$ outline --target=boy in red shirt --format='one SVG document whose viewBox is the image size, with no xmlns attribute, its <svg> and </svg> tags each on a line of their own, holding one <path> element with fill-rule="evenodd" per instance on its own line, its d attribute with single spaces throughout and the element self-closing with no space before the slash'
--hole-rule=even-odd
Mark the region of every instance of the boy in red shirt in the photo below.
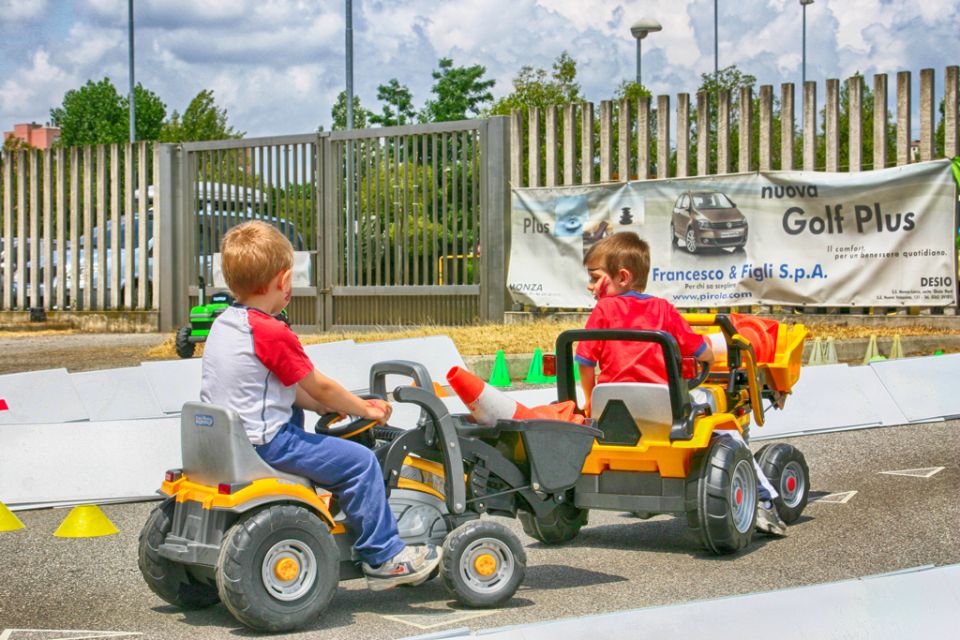
<svg viewBox="0 0 960 640">
<path fill-rule="evenodd" d="M 586 329 L 629 329 L 665 331 L 675 337 L 682 357 L 693 357 L 709 365 L 715 360 L 711 347 L 702 335 L 695 333 L 671 303 L 645 293 L 650 266 L 649 245 L 634 232 L 619 232 L 594 244 L 583 258 L 590 279 L 587 288 L 598 301 L 586 323 Z M 661 347 L 653 343 L 626 341 L 585 341 L 578 344 L 575 359 L 578 364 L 582 387 L 589 407 L 593 389 L 598 382 L 626 382 L 667 383 L 666 370 Z M 760 531 L 776 535 L 785 535 L 786 527 L 772 503 L 777 494 L 756 463 L 759 496 L 757 526 Z M 599 379 L 594 373 L 599 364 Z"/>
<path fill-rule="evenodd" d="M 314 483 L 336 494 L 350 530 L 356 534 L 354 549 L 360 557 L 370 590 L 379 591 L 401 584 L 419 584 L 427 579 L 440 560 L 440 550 L 432 545 L 406 546 L 399 536 L 397 524 L 388 504 L 381 468 L 372 450 L 357 443 L 329 435 L 306 432 L 303 427 L 303 409 L 320 413 L 337 412 L 384 422 L 390 417 L 391 406 L 382 400 L 363 400 L 317 370 L 287 324 L 273 317 L 285 308 L 292 294 L 293 247 L 283 234 L 265 222 L 255 221 L 234 226 L 224 237 L 221 246 L 223 275 L 237 302 L 224 311 L 213 324 L 204 348 L 200 400 L 236 410 L 259 457 L 280 471 L 310 478 Z"/>
</svg>

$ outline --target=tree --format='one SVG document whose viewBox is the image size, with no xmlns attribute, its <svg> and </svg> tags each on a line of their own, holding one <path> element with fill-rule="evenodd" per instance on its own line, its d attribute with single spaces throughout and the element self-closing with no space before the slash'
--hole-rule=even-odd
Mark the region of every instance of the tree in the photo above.
<svg viewBox="0 0 960 640">
<path fill-rule="evenodd" d="M 331 130 L 345 130 L 347 127 L 347 102 L 346 91 L 341 91 L 338 95 L 336 100 L 331 110 L 332 122 Z M 359 96 L 353 95 L 353 128 L 358 129 L 366 128 L 370 113 L 361 106 Z"/>
<path fill-rule="evenodd" d="M 392 78 L 386 85 L 379 85 L 377 89 L 377 99 L 383 103 L 382 114 L 370 113 L 369 117 L 370 123 L 382 126 L 402 125 L 414 121 L 416 114 L 412 101 L 412 93 L 406 85 L 400 84 L 396 78 Z"/>
<path fill-rule="evenodd" d="M 555 61 L 549 74 L 547 70 L 526 65 L 522 67 L 513 81 L 514 91 L 496 102 L 491 110 L 491 115 L 509 115 L 513 109 L 526 109 L 530 107 L 543 108 L 549 106 L 555 106 L 584 101 L 580 91 L 580 85 L 576 81 L 576 62 L 564 50 Z"/>
<path fill-rule="evenodd" d="M 216 107 L 213 91 L 205 89 L 198 93 L 188 105 L 182 116 L 175 110 L 170 119 L 163 125 L 159 140 L 165 142 L 203 141 L 207 140 L 238 139 L 244 137 L 244 132 L 239 132 L 228 125 L 226 109 Z"/>
<path fill-rule="evenodd" d="M 863 82 L 862 89 L 861 120 L 862 142 L 862 169 L 873 169 L 874 129 L 874 94 L 867 84 Z M 839 104 L 840 116 L 838 126 L 839 144 L 838 154 L 839 158 L 838 169 L 842 171 L 849 170 L 849 129 L 850 115 L 849 82 L 843 82 L 840 87 Z M 817 136 L 816 159 L 816 170 L 826 170 L 826 138 L 824 133 Z M 895 140 L 896 126 L 888 113 L 887 132 L 887 159 L 896 157 Z M 825 130 L 826 112 L 825 108 L 820 111 L 821 120 L 823 124 L 822 130 Z M 858 72 L 852 77 L 862 82 L 862 75 Z"/>
<path fill-rule="evenodd" d="M 478 65 L 467 67 L 455 67 L 451 58 L 441 58 L 438 64 L 440 69 L 433 71 L 432 76 L 436 81 L 431 90 L 437 99 L 427 101 L 423 113 L 425 121 L 440 122 L 466 119 L 480 114 L 484 103 L 492 102 L 493 96 L 489 90 L 494 86 L 495 80 L 481 80 L 486 71 L 485 67 Z"/>
<path fill-rule="evenodd" d="M 125 142 L 129 139 L 129 99 L 119 94 L 109 78 L 97 82 L 90 80 L 81 88 L 67 91 L 61 106 L 51 109 L 51 122 L 61 129 L 60 143 L 65 146 L 93 144 L 105 144 Z M 136 106 L 136 140 L 157 140 L 166 112 L 166 106 L 156 95 L 138 83 L 135 88 Z"/>
<path fill-rule="evenodd" d="M 709 173 L 717 173 L 718 131 L 718 110 L 720 91 L 727 91 L 730 97 L 729 122 L 729 148 L 731 168 L 735 168 L 739 150 L 739 116 L 741 107 L 739 97 L 741 88 L 753 88 L 756 83 L 756 77 L 742 72 L 734 65 L 719 69 L 716 75 L 707 73 L 701 74 L 701 84 L 696 94 L 707 93 L 709 102 L 709 117 L 710 150 L 708 155 L 709 161 Z M 696 165 L 698 132 L 701 125 L 697 120 L 696 111 L 692 118 L 693 125 L 690 133 L 691 144 L 689 158 L 688 174 L 692 175 Z M 757 166 L 759 154 L 758 145 L 753 145 L 753 153 L 755 157 L 751 159 L 751 166 Z M 759 99 L 755 96 L 752 101 L 752 114 L 758 114 Z M 775 156 L 778 157 L 780 140 L 779 135 L 774 135 Z M 779 132 L 779 116 L 775 116 L 774 130 Z M 755 116 L 752 120 L 759 131 L 759 117 Z M 671 163 L 675 163 L 675 158 L 671 158 Z"/>
<path fill-rule="evenodd" d="M 616 100 L 628 99 L 632 101 L 642 97 L 651 97 L 652 93 L 643 86 L 634 81 L 630 81 L 624 80 L 619 84 L 615 90 L 614 96 Z"/>
</svg>

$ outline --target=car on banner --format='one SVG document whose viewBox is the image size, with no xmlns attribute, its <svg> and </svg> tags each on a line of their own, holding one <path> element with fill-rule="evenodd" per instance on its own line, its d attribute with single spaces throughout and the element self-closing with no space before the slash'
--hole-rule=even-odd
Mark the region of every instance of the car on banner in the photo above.
<svg viewBox="0 0 960 640">
<path fill-rule="evenodd" d="M 739 251 L 745 247 L 748 234 L 748 223 L 746 217 L 726 195 L 719 191 L 697 190 L 689 190 L 680 194 L 675 202 L 672 212 L 670 227 L 671 246 L 681 244 L 691 253 L 696 253 L 705 248 L 732 248 Z"/>
</svg>

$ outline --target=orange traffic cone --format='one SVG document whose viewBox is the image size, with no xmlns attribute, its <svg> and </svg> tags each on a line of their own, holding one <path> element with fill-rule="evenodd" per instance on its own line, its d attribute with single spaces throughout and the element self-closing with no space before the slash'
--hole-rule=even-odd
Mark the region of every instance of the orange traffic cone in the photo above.
<svg viewBox="0 0 960 640">
<path fill-rule="evenodd" d="M 501 419 L 525 420 L 538 418 L 568 421 L 583 424 L 583 417 L 574 413 L 575 403 L 569 401 L 559 404 L 530 408 L 518 402 L 471 373 L 459 367 L 453 367 L 447 374 L 448 384 L 466 405 L 479 424 L 491 426 Z"/>
</svg>

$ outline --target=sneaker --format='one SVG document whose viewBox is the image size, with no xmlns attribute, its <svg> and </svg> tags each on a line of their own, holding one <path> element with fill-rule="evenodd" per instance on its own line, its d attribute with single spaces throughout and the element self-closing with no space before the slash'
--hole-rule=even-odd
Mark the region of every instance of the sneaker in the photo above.
<svg viewBox="0 0 960 640">
<path fill-rule="evenodd" d="M 402 584 L 418 585 L 426 581 L 434 569 L 439 565 L 441 558 L 441 549 L 433 545 L 406 546 L 399 554 L 375 568 L 366 563 L 362 563 L 362 567 L 367 579 L 368 588 L 373 591 L 380 591 L 389 589 Z"/>
<path fill-rule="evenodd" d="M 785 537 L 787 526 L 779 515 L 775 507 L 772 503 L 767 503 L 766 506 L 762 503 L 758 503 L 756 529 L 769 535 Z"/>
</svg>

